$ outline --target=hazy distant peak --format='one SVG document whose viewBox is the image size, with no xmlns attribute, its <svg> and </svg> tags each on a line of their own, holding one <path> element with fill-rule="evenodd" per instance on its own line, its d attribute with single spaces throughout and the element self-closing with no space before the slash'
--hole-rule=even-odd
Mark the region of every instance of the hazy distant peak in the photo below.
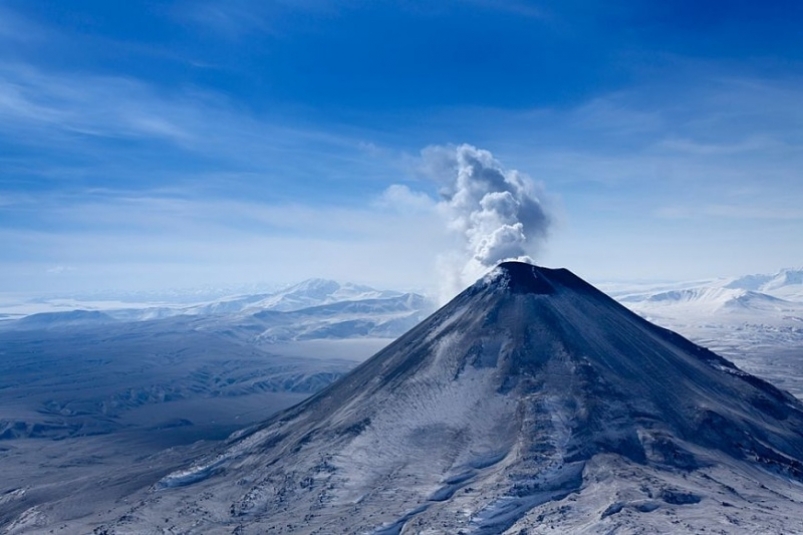
<svg viewBox="0 0 803 535">
<path fill-rule="evenodd" d="M 766 283 L 762 289 L 767 290 L 771 290 L 790 285 L 803 285 L 803 269 L 786 268 L 781 270 L 770 280 Z"/>
<path fill-rule="evenodd" d="M 744 276 L 734 279 L 723 286 L 727 288 L 738 288 L 747 290 L 766 291 L 776 290 L 788 286 L 803 285 L 803 268 L 784 268 L 773 274 L 754 274 Z"/>
<path fill-rule="evenodd" d="M 310 278 L 275 293 L 282 294 L 290 294 L 303 293 L 308 295 L 312 295 L 316 294 L 321 295 L 328 295 L 340 289 L 341 286 L 337 281 L 319 278 Z"/>
<path fill-rule="evenodd" d="M 766 283 L 774 277 L 772 275 L 762 274 L 752 274 L 736 278 L 727 283 L 723 286 L 724 288 L 735 289 L 756 290 L 760 289 L 762 285 Z"/>
<path fill-rule="evenodd" d="M 116 321 L 110 315 L 100 311 L 80 310 L 72 310 L 74 311 L 37 313 L 20 319 L 14 324 L 14 328 L 19 329 L 40 329 L 63 328 L 69 328 L 110 323 Z"/>
<path fill-rule="evenodd" d="M 339 302 L 396 297 L 401 296 L 401 292 L 382 290 L 378 290 L 368 286 L 351 283 L 340 283 L 333 280 L 318 278 L 311 278 L 269 295 L 252 305 L 253 308 L 266 309 L 280 311 L 288 311 Z"/>
</svg>

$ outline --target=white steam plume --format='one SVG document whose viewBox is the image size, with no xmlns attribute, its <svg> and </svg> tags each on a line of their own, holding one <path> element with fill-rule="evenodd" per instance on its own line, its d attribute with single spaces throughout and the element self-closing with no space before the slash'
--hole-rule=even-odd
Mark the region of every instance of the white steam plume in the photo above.
<svg viewBox="0 0 803 535">
<path fill-rule="evenodd" d="M 422 152 L 427 171 L 444 184 L 441 190 L 442 201 L 438 203 L 438 210 L 446 218 L 449 228 L 462 238 L 464 250 L 456 254 L 443 255 L 439 260 L 445 284 L 442 290 L 442 298 L 450 297 L 499 262 L 512 259 L 531 262 L 547 235 L 552 218 L 543 204 L 542 189 L 528 177 L 515 170 L 507 170 L 488 151 L 464 144 L 454 147 L 429 147 Z"/>
</svg>

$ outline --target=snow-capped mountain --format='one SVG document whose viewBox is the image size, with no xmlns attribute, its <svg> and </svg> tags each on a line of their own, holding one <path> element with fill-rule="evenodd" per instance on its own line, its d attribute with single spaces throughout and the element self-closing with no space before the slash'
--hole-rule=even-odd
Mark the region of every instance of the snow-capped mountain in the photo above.
<svg viewBox="0 0 803 535">
<path fill-rule="evenodd" d="M 2 326 L 9 330 L 66 329 L 119 322 L 162 322 L 167 330 L 172 324 L 181 327 L 228 333 L 247 342 L 270 343 L 300 340 L 367 337 L 372 338 L 395 338 L 423 319 L 435 308 L 428 299 L 419 294 L 375 289 L 366 286 L 321 279 L 311 279 L 273 293 L 233 296 L 188 306 L 165 306 L 96 310 L 74 310 L 31 314 L 16 321 L 4 322 Z"/>
<path fill-rule="evenodd" d="M 803 404 L 792 396 L 738 369 L 726 360 L 672 332 L 649 323 L 566 270 L 552 270 L 509 261 L 499 267 L 405 335 L 321 393 L 259 425 L 233 435 L 224 449 L 160 480 L 152 490 L 133 495 L 120 510 L 98 513 L 72 524 L 106 533 L 226 533 L 517 534 L 524 533 L 699 532 L 716 527 L 727 533 L 774 533 L 803 531 L 799 510 L 803 495 Z"/>
<path fill-rule="evenodd" d="M 670 282 L 659 284 L 646 284 L 638 285 L 623 283 L 602 285 L 608 290 L 609 294 L 626 303 L 639 303 L 644 302 L 668 304 L 698 302 L 704 307 L 718 309 L 729 301 L 736 300 L 746 295 L 748 299 L 769 301 L 773 298 L 795 302 L 803 302 L 803 269 L 793 269 L 785 268 L 773 274 L 752 274 L 739 277 L 687 282 Z M 782 302 L 778 306 L 784 306 Z"/>
<path fill-rule="evenodd" d="M 787 389 L 799 397 L 803 397 L 803 304 L 803 270 L 784 269 L 775 274 L 751 275 L 737 278 L 681 283 L 665 283 L 651 287 L 628 287 L 620 284 L 615 287 L 615 296 L 621 303 L 651 321 L 676 331 L 734 361 L 741 367 Z"/>
<path fill-rule="evenodd" d="M 638 308 L 643 311 L 675 308 L 707 315 L 721 313 L 737 314 L 742 313 L 760 313 L 803 314 L 803 303 L 788 301 L 762 292 L 735 288 L 712 286 L 699 287 L 622 296 L 619 301 Z"/>
<path fill-rule="evenodd" d="M 402 292 L 379 290 L 366 286 L 349 283 L 341 284 L 335 281 L 322 279 L 309 279 L 298 284 L 271 294 L 252 304 L 246 308 L 253 309 L 284 311 L 289 311 L 347 301 L 355 301 L 384 299 L 402 296 Z"/>
<path fill-rule="evenodd" d="M 388 299 L 407 295 L 402 292 L 375 289 L 368 286 L 346 283 L 342 284 L 332 280 L 316 278 L 307 280 L 272 293 L 239 295 L 217 299 L 209 302 L 181 308 L 176 311 L 181 314 L 194 315 L 245 313 L 254 313 L 266 310 L 282 312 L 289 312 L 314 307 L 342 302 Z"/>
<path fill-rule="evenodd" d="M 759 274 L 743 276 L 729 281 L 724 286 L 728 288 L 736 288 L 759 291 L 767 293 L 772 293 L 776 292 L 782 294 L 803 296 L 803 268 L 799 269 L 785 268 L 774 274 Z"/>
<path fill-rule="evenodd" d="M 248 307 L 236 312 L 182 316 L 174 319 L 185 323 L 184 327 L 223 334 L 247 343 L 262 345 L 296 341 L 365 338 L 392 340 L 407 331 L 428 315 L 433 308 L 429 300 L 417 294 L 400 294 L 387 297 L 367 298 L 329 302 L 315 306 L 286 310 L 280 310 L 264 307 Z M 168 323 L 173 319 L 169 318 L 162 323 Z"/>
</svg>

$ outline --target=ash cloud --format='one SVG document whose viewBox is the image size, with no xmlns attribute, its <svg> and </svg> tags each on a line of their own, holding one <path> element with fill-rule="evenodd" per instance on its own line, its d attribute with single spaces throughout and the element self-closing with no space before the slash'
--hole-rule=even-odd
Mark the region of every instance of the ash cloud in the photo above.
<svg viewBox="0 0 803 535">
<path fill-rule="evenodd" d="M 438 261 L 447 286 L 442 293 L 451 295 L 492 267 L 505 260 L 533 261 L 547 236 L 552 220 L 544 201 L 543 189 L 526 175 L 515 170 L 505 168 L 489 151 L 465 144 L 457 146 L 438 146 L 426 148 L 422 153 L 425 172 L 442 184 L 438 210 L 445 219 L 449 229 L 458 235 L 464 250 L 443 255 Z"/>
<path fill-rule="evenodd" d="M 397 211 L 408 211 L 411 207 L 436 209 L 456 241 L 456 248 L 441 253 L 438 258 L 440 300 L 445 302 L 500 262 L 510 260 L 533 262 L 547 237 L 553 220 L 542 187 L 525 174 L 513 169 L 507 169 L 488 151 L 466 144 L 455 146 L 432 146 L 422 150 L 421 171 L 440 185 L 440 199 L 436 201 L 426 194 L 412 191 L 406 186 L 396 185 L 390 187 L 381 198 L 383 205 L 393 205 Z"/>
<path fill-rule="evenodd" d="M 430 147 L 423 152 L 425 166 L 443 185 L 440 191 L 442 199 L 438 206 L 450 229 L 462 236 L 469 264 L 473 263 L 482 268 L 490 268 L 502 261 L 512 259 L 532 261 L 547 235 L 552 220 L 543 202 L 543 193 L 540 187 L 527 176 L 515 170 L 508 170 L 486 150 L 465 144 L 454 147 Z"/>
</svg>

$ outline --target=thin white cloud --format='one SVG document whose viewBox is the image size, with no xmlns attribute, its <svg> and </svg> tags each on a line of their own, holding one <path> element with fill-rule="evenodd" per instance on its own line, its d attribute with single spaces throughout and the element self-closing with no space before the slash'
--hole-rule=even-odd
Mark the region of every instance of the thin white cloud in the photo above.
<svg viewBox="0 0 803 535">
<path fill-rule="evenodd" d="M 803 220 L 803 208 L 789 208 L 782 206 L 750 206 L 740 205 L 712 204 L 704 208 L 705 215 L 735 219 L 754 219 L 777 220 Z"/>
<path fill-rule="evenodd" d="M 708 143 L 700 142 L 687 138 L 668 138 L 663 140 L 656 145 L 656 148 L 682 153 L 705 156 L 708 155 L 729 155 L 749 152 L 775 150 L 784 148 L 784 143 L 770 138 L 754 136 L 747 138 L 735 143 Z"/>
<path fill-rule="evenodd" d="M 652 108 L 643 109 L 633 106 L 632 100 L 634 96 L 632 91 L 620 91 L 597 97 L 574 108 L 566 114 L 565 123 L 569 129 L 623 138 L 651 133 L 663 130 L 667 125 L 669 118 L 656 109 Z"/>
<path fill-rule="evenodd" d="M 180 11 L 180 16 L 195 23 L 200 26 L 210 29 L 217 33 L 230 37 L 235 37 L 254 32 L 272 32 L 274 27 L 264 13 L 260 13 L 245 2 L 234 1 L 225 3 L 217 2 L 194 2 L 183 7 Z"/>
<path fill-rule="evenodd" d="M 437 207 L 437 202 L 425 193 L 411 190 L 407 185 L 393 184 L 386 189 L 377 201 L 377 206 L 399 212 L 404 213 L 413 213 L 430 212 L 434 213 Z"/>
<path fill-rule="evenodd" d="M 691 219 L 716 218 L 748 221 L 752 220 L 783 221 L 792 221 L 803 220 L 803 208 L 788 206 L 761 206 L 738 204 L 708 204 L 700 206 L 664 206 L 659 208 L 654 212 L 657 217 L 669 219 Z"/>
<path fill-rule="evenodd" d="M 85 157 L 93 162 L 88 174 L 114 173 L 117 179 L 137 180 L 153 156 L 130 144 L 142 141 L 154 144 L 167 161 L 194 156 L 216 160 L 218 169 L 229 169 L 231 174 L 254 172 L 270 180 L 296 180 L 297 173 L 317 173 L 322 181 L 333 181 L 341 178 L 374 180 L 366 171 L 377 164 L 377 174 L 388 171 L 385 162 L 392 158 L 366 139 L 323 129 L 304 128 L 259 117 L 236 108 L 223 96 L 191 87 L 165 92 L 139 80 L 125 77 L 46 73 L 29 65 L 0 63 L 0 139 L 41 150 L 42 157 L 30 172 L 40 174 L 47 167 L 51 151 L 69 151 L 72 157 Z M 116 153 L 130 159 L 135 154 L 143 154 L 141 161 L 132 167 L 119 166 L 114 160 Z M 168 184 L 183 178 L 180 170 L 173 169 L 164 177 Z M 60 177 L 70 175 L 74 170 L 54 169 Z M 240 195 L 239 186 L 230 184 L 228 188 L 233 195 Z M 106 160 L 113 169 L 103 169 L 97 159 Z M 195 174 L 192 181 L 197 188 L 201 175 Z M 109 145 L 107 141 L 123 141 L 124 145 Z"/>
<path fill-rule="evenodd" d="M 179 143 L 189 142 L 194 138 L 188 130 L 179 125 L 180 121 L 187 122 L 194 110 L 176 99 L 168 99 L 157 96 L 153 90 L 140 82 L 130 78 L 86 75 L 60 75 L 48 74 L 29 66 L 18 64 L 0 66 L 0 116 L 4 124 L 0 129 L 10 135 L 19 130 L 38 129 L 36 138 L 41 139 L 42 129 L 102 137 L 145 137 L 165 139 Z"/>
<path fill-rule="evenodd" d="M 181 2 L 173 9 L 174 17 L 183 22 L 189 22 L 201 28 L 230 39 L 239 39 L 256 34 L 277 36 L 282 34 L 285 18 L 289 13 L 301 11 L 307 13 L 326 14 L 330 15 L 348 6 L 349 2 L 343 1 L 335 3 L 324 0 L 275 0 L 268 2 L 256 0 L 230 0 L 223 2 L 212 0 Z"/>
<path fill-rule="evenodd" d="M 268 204 L 241 201 L 166 197 L 159 195 L 105 195 L 76 198 L 69 202 L 63 197 L 38 197 L 39 220 L 36 228 L 5 228 L 0 231 L 6 257 L 0 268 L 8 292 L 11 284 L 28 289 L 49 285 L 36 275 L 63 265 L 76 270 L 59 270 L 63 283 L 88 287 L 101 281 L 107 288 L 156 287 L 167 287 L 181 279 L 192 284 L 259 281 L 286 282 L 306 277 L 321 276 L 399 287 L 415 287 L 433 280 L 436 254 L 448 245 L 447 233 L 439 231 L 439 217 L 433 212 L 411 214 L 369 206 L 361 209 L 327 206 Z M 19 199 L 18 210 L 30 208 L 32 200 Z M 180 269 L 187 273 L 176 276 Z"/>
<path fill-rule="evenodd" d="M 47 269 L 46 272 L 50 274 L 56 275 L 60 275 L 75 270 L 75 267 L 61 265 L 57 265 Z"/>
</svg>

